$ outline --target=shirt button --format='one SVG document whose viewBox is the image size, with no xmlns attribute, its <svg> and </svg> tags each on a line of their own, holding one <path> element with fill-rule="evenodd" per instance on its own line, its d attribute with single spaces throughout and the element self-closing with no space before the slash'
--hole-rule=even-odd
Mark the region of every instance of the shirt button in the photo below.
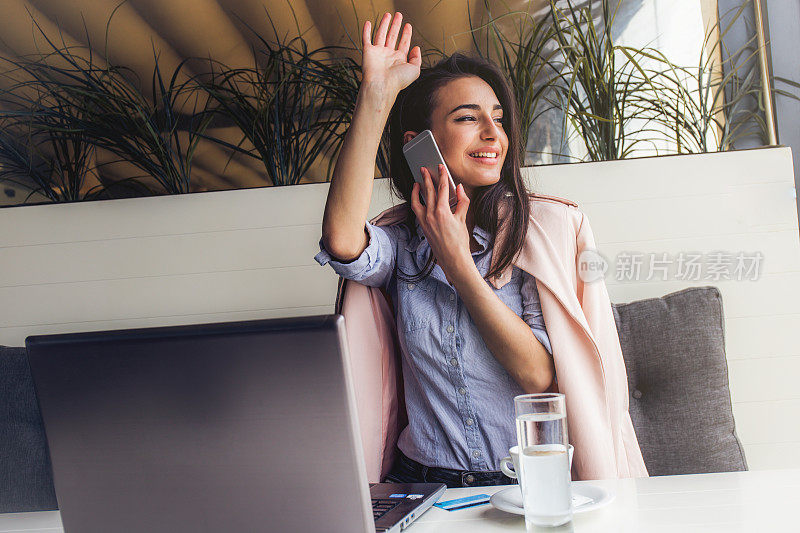
<svg viewBox="0 0 800 533">
<path fill-rule="evenodd" d="M 455 295 L 451 293 L 449 296 L 449 300 L 452 301 L 455 299 Z"/>
<path fill-rule="evenodd" d="M 415 286 L 413 283 L 409 283 L 408 282 L 407 287 L 409 290 L 413 290 Z"/>
<path fill-rule="evenodd" d="M 642 392 L 639 390 L 634 390 L 632 394 L 632 396 L 636 399 L 641 399 L 642 395 Z"/>
<path fill-rule="evenodd" d="M 458 366 L 458 362 L 456 358 L 451 358 L 450 360 L 450 364 L 454 367 L 456 367 Z"/>
<path fill-rule="evenodd" d="M 458 390 L 459 394 L 463 396 L 464 395 L 466 394 L 466 389 L 464 387 L 460 387 Z"/>
<path fill-rule="evenodd" d="M 451 325 L 447 327 L 447 332 L 449 333 L 453 333 L 454 331 L 454 327 Z"/>
<path fill-rule="evenodd" d="M 481 454 L 480 450 L 473 450 L 472 455 L 475 458 L 477 458 L 481 456 Z"/>
<path fill-rule="evenodd" d="M 474 420 L 472 418 L 468 418 L 466 419 L 466 423 L 468 426 L 472 426 L 474 424 Z M 474 455 L 474 452 L 473 453 Z"/>
</svg>

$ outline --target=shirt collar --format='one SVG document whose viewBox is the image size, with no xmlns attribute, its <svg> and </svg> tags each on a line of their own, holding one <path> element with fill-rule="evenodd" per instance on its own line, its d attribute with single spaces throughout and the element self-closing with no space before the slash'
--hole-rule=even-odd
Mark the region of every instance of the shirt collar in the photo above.
<svg viewBox="0 0 800 533">
<path fill-rule="evenodd" d="M 473 235 L 480 246 L 478 253 L 483 253 L 493 239 L 490 233 L 481 227 L 476 225 L 473 230 Z"/>
<path fill-rule="evenodd" d="M 418 263 L 424 256 L 429 247 L 419 223 L 415 218 L 415 223 L 417 231 L 417 235 L 412 238 L 405 246 L 406 250 L 410 252 L 414 252 Z M 491 234 L 480 226 L 475 225 L 472 234 L 480 247 L 473 255 L 484 253 L 493 240 Z"/>
</svg>

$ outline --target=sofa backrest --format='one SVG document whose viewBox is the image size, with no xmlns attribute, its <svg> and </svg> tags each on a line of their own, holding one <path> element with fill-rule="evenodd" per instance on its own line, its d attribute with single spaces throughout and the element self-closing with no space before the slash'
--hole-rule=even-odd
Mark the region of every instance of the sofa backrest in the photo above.
<svg viewBox="0 0 800 533">
<path fill-rule="evenodd" d="M 0 208 L 0 266 L 0 345 L 22 346 L 27 335 L 332 313 L 338 276 L 330 269 L 314 262 L 328 183 L 292 186 L 69 204 Z M 800 410 L 793 378 L 800 372 L 800 346 L 791 335 L 800 319 L 795 303 L 800 297 L 800 247 L 794 199 L 791 153 L 787 147 L 733 152 L 540 167 L 523 170 L 532 190 L 574 199 L 591 220 L 600 253 L 612 262 L 624 252 L 644 254 L 640 281 L 616 280 L 616 264 L 605 277 L 612 300 L 619 303 L 663 295 L 689 286 L 716 285 L 725 299 L 726 344 L 734 413 L 751 469 L 800 466 L 800 437 L 796 425 L 769 423 L 764 411 L 775 420 L 797 420 Z M 675 279 L 673 267 L 667 280 L 647 279 L 648 253 L 691 251 L 708 254 L 716 250 L 763 252 L 760 276 L 755 281 Z M 373 216 L 393 203 L 386 179 L 377 179 L 368 216 Z"/>
<path fill-rule="evenodd" d="M 42 421 L 24 348 L 11 348 L 0 346 L 0 513 L 51 510 L 58 509 L 54 490 L 51 467 Z"/>
</svg>

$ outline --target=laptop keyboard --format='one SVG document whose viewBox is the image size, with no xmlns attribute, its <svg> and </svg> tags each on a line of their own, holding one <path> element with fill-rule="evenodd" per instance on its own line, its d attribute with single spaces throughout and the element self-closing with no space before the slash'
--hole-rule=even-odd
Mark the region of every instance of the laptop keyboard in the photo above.
<svg viewBox="0 0 800 533">
<path fill-rule="evenodd" d="M 372 499 L 373 516 L 374 516 L 375 521 L 381 517 L 389 511 L 399 505 L 401 503 L 396 499 Z"/>
</svg>

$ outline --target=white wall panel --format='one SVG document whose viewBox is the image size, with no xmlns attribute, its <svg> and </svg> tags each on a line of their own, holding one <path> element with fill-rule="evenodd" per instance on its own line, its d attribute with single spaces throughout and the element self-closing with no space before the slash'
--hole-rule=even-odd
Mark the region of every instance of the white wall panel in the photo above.
<svg viewBox="0 0 800 533">
<path fill-rule="evenodd" d="M 752 470 L 761 469 L 759 470 L 789 469 L 800 468 L 800 456 L 797 452 L 800 447 L 800 441 L 795 442 L 787 442 L 768 444 L 745 444 L 743 445 L 748 463 L 748 467 Z"/>
<path fill-rule="evenodd" d="M 190 273 L 224 272 L 258 268 L 262 269 L 316 264 L 312 259 L 320 231 L 319 223 L 301 225 L 138 237 L 132 237 L 0 248 L 0 264 L 4 265 L 4 275 L 0 282 L 0 287 L 26 286 L 41 283 L 44 279 L 48 283 L 60 283 L 140 277 L 166 276 Z M 60 258 L 58 262 L 50 261 L 55 253 Z"/>
<path fill-rule="evenodd" d="M 783 400 L 800 400 L 800 387 L 798 387 L 798 376 L 800 376 L 800 357 L 794 356 L 742 359 L 729 361 L 729 379 L 731 386 L 733 400 L 738 403 L 751 402 L 759 402 Z M 796 426 L 800 427 L 800 421 L 797 421 Z"/>
<path fill-rule="evenodd" d="M 775 444 L 800 441 L 800 425 L 797 421 L 797 414 L 800 410 L 800 399 L 795 400 L 770 400 L 750 402 L 738 402 L 734 404 L 734 414 L 739 435 L 743 444 Z"/>
<path fill-rule="evenodd" d="M 797 355 L 799 351 L 797 336 L 793 332 L 798 331 L 800 324 L 800 313 L 792 313 L 785 315 L 770 314 L 745 316 L 736 318 L 726 317 L 727 356 L 729 361 L 733 361 L 741 359 L 757 359 L 775 357 L 783 357 Z"/>
</svg>

